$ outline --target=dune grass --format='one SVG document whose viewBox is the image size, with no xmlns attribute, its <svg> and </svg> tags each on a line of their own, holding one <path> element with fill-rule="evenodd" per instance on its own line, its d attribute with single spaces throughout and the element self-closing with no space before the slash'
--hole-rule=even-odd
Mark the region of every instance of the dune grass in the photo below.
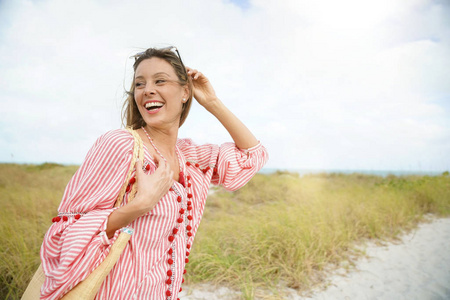
<svg viewBox="0 0 450 300">
<path fill-rule="evenodd" d="M 272 294 L 272 299 L 282 299 L 281 284 L 304 291 L 321 281 L 327 269 L 344 261 L 351 262 L 357 253 L 356 242 L 366 239 L 393 239 L 403 231 L 413 228 L 428 213 L 447 217 L 450 213 L 450 177 L 446 175 L 433 177 L 421 176 L 395 177 L 390 175 L 386 178 L 356 174 L 349 175 L 329 174 L 311 175 L 300 178 L 294 174 L 278 173 L 271 175 L 256 175 L 245 188 L 233 193 L 220 190 L 209 197 L 203 220 L 198 233 L 188 269 L 188 283 L 209 282 L 228 285 L 241 290 L 244 299 L 254 299 L 262 290 L 265 295 Z"/>
<path fill-rule="evenodd" d="M 405 230 L 411 229 L 429 213 L 447 217 L 450 213 L 450 177 L 448 173 L 441 176 L 382 177 L 354 174 L 350 175 L 323 174 L 300 177 L 295 174 L 278 173 L 269 175 L 257 174 L 248 185 L 236 192 L 227 192 L 219 188 L 209 198 L 188 266 L 187 283 L 192 284 L 204 282 L 227 285 L 241 290 L 243 299 L 256 299 L 261 290 L 273 292 L 271 300 L 283 297 L 278 284 L 305 290 L 322 280 L 326 268 L 342 261 L 351 261 L 356 252 L 355 243 L 364 239 L 393 239 Z M 43 236 L 51 223 L 51 219 L 55 214 L 66 184 L 76 170 L 77 166 L 62 166 L 54 164 L 32 165 L 0 164 L 0 238 L 0 299 L 19 299 L 32 275 L 39 264 L 39 250 Z"/>
<path fill-rule="evenodd" d="M 51 223 L 51 219 L 56 215 L 58 206 L 66 185 L 78 167 L 73 165 L 67 167 L 55 164 L 30 165 L 0 164 L 0 285 L 0 299 L 19 299 L 40 262 L 39 251 L 44 235 Z"/>
</svg>

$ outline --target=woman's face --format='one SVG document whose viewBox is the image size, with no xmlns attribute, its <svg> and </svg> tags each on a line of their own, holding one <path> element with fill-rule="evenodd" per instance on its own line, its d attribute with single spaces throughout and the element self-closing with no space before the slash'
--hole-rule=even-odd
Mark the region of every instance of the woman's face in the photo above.
<svg viewBox="0 0 450 300">
<path fill-rule="evenodd" d="M 146 124 L 152 127 L 163 129 L 168 127 L 175 126 L 178 128 L 179 121 L 182 110 L 183 99 L 188 99 L 188 90 L 187 86 L 181 86 L 178 81 L 178 78 L 172 66 L 168 62 L 160 58 L 154 57 L 152 58 L 143 60 L 138 66 L 135 73 L 135 86 L 134 95 L 137 106 Z"/>
</svg>

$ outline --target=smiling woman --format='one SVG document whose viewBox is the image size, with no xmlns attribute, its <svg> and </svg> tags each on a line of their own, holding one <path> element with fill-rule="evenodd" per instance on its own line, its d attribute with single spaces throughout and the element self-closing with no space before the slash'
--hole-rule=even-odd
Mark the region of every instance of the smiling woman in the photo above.
<svg viewBox="0 0 450 300">
<path fill-rule="evenodd" d="M 123 118 L 128 130 L 123 129 L 113 130 L 101 136 L 88 153 L 85 160 L 67 186 L 56 216 L 45 236 L 41 250 L 42 268 L 45 274 L 45 281 L 41 289 L 41 299 L 59 299 L 84 280 L 102 263 L 126 227 L 135 231 L 116 263 L 102 283 L 96 295 L 95 299 L 176 299 L 180 291 L 193 242 L 201 220 L 210 184 L 222 185 L 229 190 L 235 190 L 245 185 L 266 162 L 268 158 L 266 150 L 240 120 L 236 118 L 219 99 L 207 77 L 197 70 L 185 67 L 176 48 L 157 49 L 151 48 L 135 56 L 133 81 L 124 106 Z M 203 107 L 218 119 L 228 131 L 235 143 L 196 145 L 191 139 L 178 139 L 178 131 L 188 115 L 193 97 Z M 143 145 L 141 155 L 134 166 L 134 144 Z"/>
</svg>

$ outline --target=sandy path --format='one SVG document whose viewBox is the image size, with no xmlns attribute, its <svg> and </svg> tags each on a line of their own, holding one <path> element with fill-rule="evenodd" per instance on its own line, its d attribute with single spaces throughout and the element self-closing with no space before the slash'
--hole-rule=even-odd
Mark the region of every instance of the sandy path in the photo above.
<svg viewBox="0 0 450 300">
<path fill-rule="evenodd" d="M 415 230 L 401 238 L 401 243 L 390 243 L 385 246 L 368 245 L 366 250 L 368 257 L 359 260 L 355 269 L 345 276 L 333 275 L 329 278 L 330 284 L 326 290 L 314 293 L 312 297 L 300 297 L 293 291 L 286 289 L 287 299 L 298 300 L 315 299 L 319 300 L 338 299 L 380 299 L 387 300 L 416 299 L 425 300 L 450 299 L 450 218 L 437 219 L 430 223 L 423 223 Z M 218 299 L 239 299 L 239 293 L 224 288 L 220 288 L 213 291 L 207 285 L 202 288 L 188 289 L 181 294 L 183 300 Z"/>
</svg>

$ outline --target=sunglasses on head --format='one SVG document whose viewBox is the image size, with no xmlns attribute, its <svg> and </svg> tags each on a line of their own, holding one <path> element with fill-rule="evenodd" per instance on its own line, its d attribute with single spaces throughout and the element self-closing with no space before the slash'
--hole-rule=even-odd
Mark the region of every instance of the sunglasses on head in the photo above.
<svg viewBox="0 0 450 300">
<path fill-rule="evenodd" d="M 170 51 L 175 50 L 176 53 L 178 57 L 185 72 L 185 73 L 187 77 L 187 71 L 185 66 L 182 60 L 178 50 L 175 46 L 169 46 L 167 47 L 161 48 L 157 48 L 157 50 L 161 50 L 163 51 L 168 50 Z M 139 57 L 145 54 L 146 52 L 147 51 L 142 51 L 130 57 L 130 58 L 133 57 L 135 58 L 135 61 L 139 59 Z"/>
</svg>

